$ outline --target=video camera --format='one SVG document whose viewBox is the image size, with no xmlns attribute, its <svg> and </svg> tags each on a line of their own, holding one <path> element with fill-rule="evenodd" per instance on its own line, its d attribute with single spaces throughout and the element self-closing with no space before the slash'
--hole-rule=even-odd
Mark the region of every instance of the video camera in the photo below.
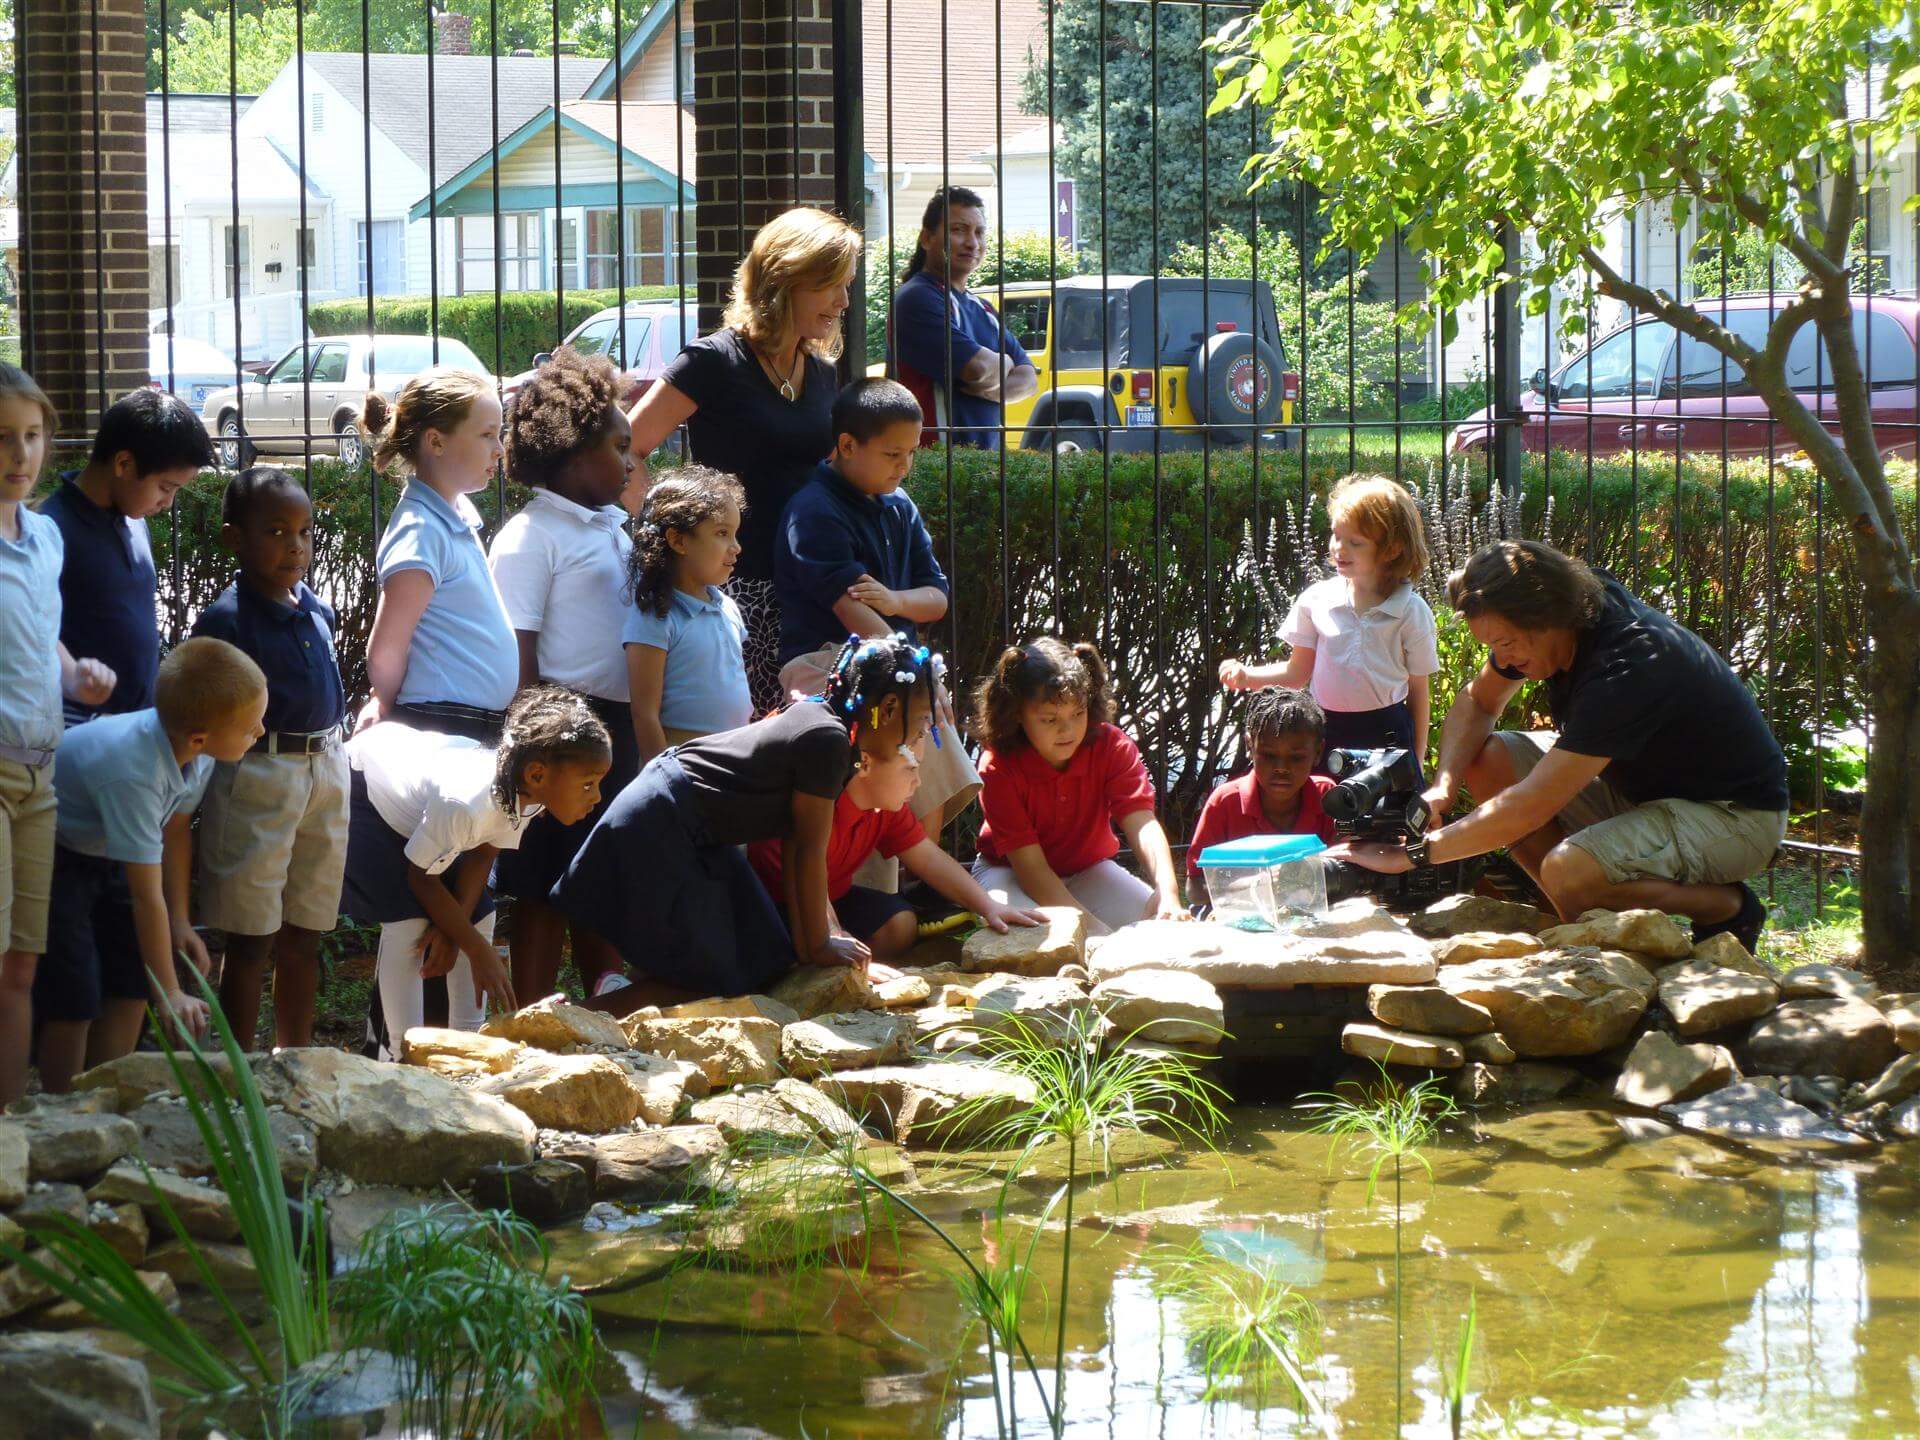
<svg viewBox="0 0 1920 1440">
<path fill-rule="evenodd" d="M 1383 748 L 1374 750 L 1336 749 L 1328 753 L 1327 768 L 1337 783 L 1321 801 L 1342 840 L 1403 845 L 1425 834 L 1433 817 L 1422 792 L 1425 780 L 1418 760 L 1407 749 Z M 1442 897 L 1470 889 L 1481 862 L 1477 859 L 1437 864 L 1399 874 L 1383 874 L 1346 861 L 1323 860 L 1328 903 L 1364 895 L 1395 911 L 1419 909 Z"/>
</svg>

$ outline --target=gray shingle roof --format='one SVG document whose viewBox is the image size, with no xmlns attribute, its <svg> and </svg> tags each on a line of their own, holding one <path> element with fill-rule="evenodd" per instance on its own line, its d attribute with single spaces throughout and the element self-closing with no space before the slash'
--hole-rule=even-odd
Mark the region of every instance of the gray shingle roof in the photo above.
<svg viewBox="0 0 1920 1440">
<path fill-rule="evenodd" d="M 433 123 L 432 170 L 444 181 L 492 146 L 495 136 L 503 140 L 533 115 L 555 103 L 555 63 L 553 57 L 434 56 L 432 65 Z M 428 119 L 428 57 L 420 54 L 376 54 L 369 57 L 373 103 L 369 118 L 398 148 L 425 171 L 429 168 Z M 306 73 L 320 77 L 362 109 L 362 57 L 356 53 L 306 53 Z M 604 67 L 604 60 L 562 57 L 559 62 L 559 100 L 576 99 Z M 499 121 L 494 120 L 493 79 L 497 64 Z"/>
</svg>

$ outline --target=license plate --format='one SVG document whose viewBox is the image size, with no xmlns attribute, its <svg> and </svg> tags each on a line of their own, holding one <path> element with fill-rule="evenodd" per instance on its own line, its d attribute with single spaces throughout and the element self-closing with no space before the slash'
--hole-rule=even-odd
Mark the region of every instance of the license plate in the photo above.
<svg viewBox="0 0 1920 1440">
<path fill-rule="evenodd" d="M 203 384 L 193 386 L 192 395 L 194 402 L 203 402 L 217 387 Z"/>
<path fill-rule="evenodd" d="M 1156 407 L 1152 405 L 1130 405 L 1127 410 L 1127 426 L 1132 427 L 1152 426 L 1157 423 L 1157 414 Z"/>
</svg>

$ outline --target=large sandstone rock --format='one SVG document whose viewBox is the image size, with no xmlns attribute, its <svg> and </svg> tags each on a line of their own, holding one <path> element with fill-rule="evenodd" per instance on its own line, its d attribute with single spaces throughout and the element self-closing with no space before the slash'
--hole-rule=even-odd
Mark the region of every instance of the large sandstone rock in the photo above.
<svg viewBox="0 0 1920 1440">
<path fill-rule="evenodd" d="M 50 1304 L 58 1294 L 51 1285 L 21 1265 L 0 1265 L 0 1322 L 8 1321 Z"/>
<path fill-rule="evenodd" d="M 1075 1026 L 1075 1017 L 1089 1010 L 1092 1002 L 1080 985 L 1053 977 L 1009 978 L 990 988 L 984 986 L 975 991 L 970 1016 L 972 1027 L 984 1031 L 1012 1032 L 1022 1029 L 1034 1034 L 1066 1038 Z"/>
<path fill-rule="evenodd" d="M 1639 1021 L 1655 991 L 1654 977 L 1630 955 L 1585 947 L 1552 950 L 1539 955 L 1480 961 L 1443 970 L 1438 981 L 1444 990 L 1488 1009 L 1502 1038 L 1522 1057 L 1545 1058 L 1596 1054 L 1624 1041 Z"/>
<path fill-rule="evenodd" d="M 988 1066 L 956 1062 L 938 1062 L 914 1066 L 894 1066 L 839 1073 L 832 1084 L 851 1110 L 875 1123 L 901 1145 L 957 1147 L 976 1140 L 1036 1097 L 1032 1081 Z"/>
<path fill-rule="evenodd" d="M 325 1048 L 281 1050 L 258 1067 L 263 1093 L 314 1128 L 320 1163 L 367 1184 L 429 1188 L 447 1184 L 463 1187 L 481 1166 L 497 1162 L 519 1163 L 532 1159 L 535 1125 L 524 1113 L 496 1096 L 480 1094 L 416 1067 L 383 1063 Z"/>
<path fill-rule="evenodd" d="M 43 1330 L 76 1330 L 96 1325 L 98 1320 L 91 1310 L 75 1301 L 61 1300 L 35 1314 L 33 1324 Z M 180 1307 L 178 1288 L 171 1276 L 151 1269 L 136 1269 L 133 1273 L 135 1278 L 148 1292 L 152 1299 L 168 1312 L 177 1312 Z"/>
<path fill-rule="evenodd" d="M 739 1018 L 771 1020 L 782 1026 L 793 1023 L 800 1018 L 793 1008 L 766 995 L 750 994 L 745 996 L 710 997 L 667 1008 L 657 1018 L 680 1020 L 724 1018 Z"/>
<path fill-rule="evenodd" d="M 816 1134 L 814 1126 L 766 1089 L 730 1091 L 696 1103 L 690 1110 L 691 1121 L 716 1128 L 733 1151 L 803 1148 L 812 1144 Z"/>
<path fill-rule="evenodd" d="M 1652 1109 L 1721 1088 L 1740 1078 L 1731 1053 L 1722 1046 L 1680 1043 L 1662 1032 L 1650 1030 L 1641 1037 L 1630 1053 L 1615 1086 L 1614 1097 L 1624 1103 Z"/>
<path fill-rule="evenodd" d="M 1064 965 L 1080 963 L 1084 959 L 1086 936 L 1086 914 L 1076 907 L 1040 907 L 1047 923 L 1036 927 L 1012 926 L 1002 935 L 983 925 L 968 935 L 962 950 L 962 965 L 969 973 L 998 972 L 1032 976 L 1053 976 Z"/>
<path fill-rule="evenodd" d="M 800 1020 L 824 1013 L 871 1008 L 877 1003 L 874 988 L 868 976 L 856 967 L 801 964 L 796 966 L 772 988 L 771 996 L 792 1010 Z"/>
<path fill-rule="evenodd" d="M 1138 969 L 1099 981 L 1090 998 L 1118 1036 L 1210 1051 L 1218 1047 L 1224 1035 L 1224 1005 L 1218 990 L 1201 976 L 1176 970 Z"/>
<path fill-rule="evenodd" d="M 121 1259 L 138 1268 L 146 1257 L 151 1231 L 144 1214 L 137 1204 L 89 1204 L 88 1227 L 92 1234 L 107 1244 Z M 145 1268 L 165 1269 L 158 1265 Z"/>
<path fill-rule="evenodd" d="M 1898 1052 L 1891 1023 L 1876 1007 L 1861 999 L 1828 997 L 1789 1001 L 1755 1024 L 1744 1047 L 1749 1072 L 1775 1075 L 1838 1076 L 1852 1080 L 1872 1080 L 1891 1064 Z"/>
<path fill-rule="evenodd" d="M 114 1109 L 124 1112 L 134 1109 L 156 1094 L 177 1096 L 181 1091 L 166 1055 L 159 1051 L 136 1051 L 83 1072 L 74 1079 L 74 1093 L 104 1091 L 114 1095 Z M 231 1066 L 225 1054 L 217 1052 L 206 1056 L 209 1065 L 222 1084 L 231 1090 Z M 180 1057 L 189 1076 L 198 1084 L 199 1067 L 187 1055 Z"/>
<path fill-rule="evenodd" d="M 85 1340 L 35 1332 L 0 1336 L 0 1394 L 6 1395 L 4 1433 L 12 1440 L 145 1440 L 160 1435 L 160 1422 L 146 1366 L 137 1360 L 111 1353 Z"/>
<path fill-rule="evenodd" d="M 0 1119 L 0 1210 L 10 1209 L 20 1203 L 26 1194 L 29 1181 L 29 1149 L 25 1125 L 20 1120 Z"/>
<path fill-rule="evenodd" d="M 640 1050 L 698 1065 L 711 1087 L 768 1083 L 778 1075 L 782 1027 L 772 1020 L 746 1017 L 706 1018 L 629 1021 L 625 1028 L 627 1041 Z"/>
<path fill-rule="evenodd" d="M 810 1077 L 845 1069 L 867 1068 L 904 1059 L 914 1040 L 917 1028 L 912 1018 L 883 1011 L 833 1012 L 787 1026 L 779 1035 L 779 1056 L 791 1076 Z"/>
<path fill-rule="evenodd" d="M 455 1078 L 504 1073 L 523 1057 L 528 1047 L 519 1042 L 470 1031 L 431 1027 L 418 1027 L 406 1031 L 403 1040 L 403 1061 L 450 1078 Z"/>
<path fill-rule="evenodd" d="M 782 1078 L 774 1083 L 769 1093 L 792 1113 L 807 1123 L 813 1130 L 817 1138 L 829 1145 L 836 1146 L 849 1141 L 859 1145 L 871 1144 L 871 1139 L 844 1105 L 823 1090 L 820 1086 L 832 1087 L 836 1083 L 831 1079 L 820 1080 L 817 1085 L 793 1078 Z"/>
<path fill-rule="evenodd" d="M 68 1223 L 81 1226 L 86 1225 L 88 1206 L 84 1193 L 79 1186 L 66 1182 L 34 1181 L 23 1200 L 11 1213 L 11 1219 L 19 1228 L 31 1235 L 61 1228 Z"/>
<path fill-rule="evenodd" d="M 1283 989 L 1301 985 L 1359 985 L 1371 983 L 1426 983 L 1435 977 L 1435 965 L 1427 943 L 1411 933 L 1391 915 L 1366 901 L 1349 901 L 1333 908 L 1326 920 L 1308 921 L 1281 933 L 1254 933 L 1211 922 L 1141 921 L 1103 938 L 1087 964 L 1095 983 L 1137 969 L 1169 969 L 1197 975 L 1220 989 Z"/>
<path fill-rule="evenodd" d="M 193 1179 L 215 1174 L 213 1161 L 200 1130 L 185 1101 L 163 1098 L 150 1099 L 127 1116 L 139 1127 L 138 1155 L 151 1166 L 171 1170 Z M 312 1128 L 296 1115 L 269 1109 L 267 1121 L 282 1178 L 292 1189 L 315 1174 L 319 1161 L 316 1137 Z"/>
<path fill-rule="evenodd" d="M 947 1030 L 972 1027 L 973 1021 L 971 1005 L 940 1005 L 907 1012 L 914 1026 L 916 1039 L 925 1039 Z M 965 998 L 970 1001 L 972 996 L 969 992 Z"/>
<path fill-rule="evenodd" d="M 1585 911 L 1576 922 L 1543 930 L 1539 936 L 1546 945 L 1557 947 L 1590 946 L 1663 960 L 1680 960 L 1691 956 L 1693 945 L 1690 935 L 1670 917 L 1659 911 L 1640 909 L 1617 912 L 1601 910 Z"/>
<path fill-rule="evenodd" d="M 78 1114 L 47 1111 L 27 1115 L 24 1124 L 29 1153 L 29 1177 L 35 1180 L 84 1181 L 92 1179 L 132 1152 L 140 1139 L 140 1127 L 125 1117 L 112 1114 Z"/>
<path fill-rule="evenodd" d="M 1464 999 L 1439 986 L 1403 986 L 1375 985 L 1368 988 L 1368 1008 L 1383 1026 L 1431 1035 L 1464 1036 L 1488 1033 L 1495 1029 L 1492 1014 L 1485 1007 Z"/>
<path fill-rule="evenodd" d="M 1920 1093 L 1920 1055 L 1907 1054 L 1896 1060 L 1862 1092 L 1857 1103 L 1862 1106 L 1884 1103 L 1894 1104 Z"/>
<path fill-rule="evenodd" d="M 1517 1054 L 1507 1042 L 1496 1033 L 1484 1033 L 1463 1038 L 1462 1047 L 1468 1060 L 1482 1062 L 1489 1065 L 1506 1066 L 1514 1065 L 1518 1060 Z"/>
<path fill-rule="evenodd" d="M 1681 1035 L 1700 1035 L 1764 1015 L 1776 1005 L 1780 989 L 1770 976 L 1714 965 L 1696 958 L 1662 969 L 1659 979 L 1659 998 Z"/>
<path fill-rule="evenodd" d="M 1341 1047 L 1345 1054 L 1386 1064 L 1414 1066 L 1436 1069 L 1459 1069 L 1465 1062 L 1464 1050 L 1457 1041 L 1441 1036 L 1425 1035 L 1373 1023 L 1355 1022 L 1347 1025 L 1342 1032 Z"/>
<path fill-rule="evenodd" d="M 607 1057 L 626 1072 L 639 1097 L 639 1118 L 651 1125 L 671 1124 L 685 1100 L 704 1098 L 711 1090 L 705 1071 L 694 1062 L 628 1050 Z"/>
<path fill-rule="evenodd" d="M 648 1204 L 677 1200 L 712 1186 L 726 1157 L 726 1142 L 719 1128 L 706 1124 L 689 1124 L 580 1139 L 550 1152 L 582 1166 L 590 1175 L 593 1199 Z"/>
<path fill-rule="evenodd" d="M 1737 937 L 1727 932 L 1721 932 L 1695 944 L 1690 959 L 1710 966 L 1741 971 L 1777 981 L 1777 973 L 1766 962 L 1755 957 Z"/>
<path fill-rule="evenodd" d="M 1847 997 L 1870 1001 L 1879 994 L 1879 988 L 1870 978 L 1858 971 L 1846 967 L 1816 962 L 1810 962 L 1792 968 L 1779 977 L 1781 995 L 1788 999 Z"/>
<path fill-rule="evenodd" d="M 481 1033 L 542 1049 L 558 1051 L 578 1046 L 597 1046 L 625 1047 L 626 1042 L 618 1022 L 608 1014 L 572 1004 L 561 995 L 552 995 L 509 1015 L 497 1017 L 481 1026 Z"/>
<path fill-rule="evenodd" d="M 1896 1044 L 1903 1052 L 1911 1053 L 1920 1052 L 1920 993 L 1890 997 L 1879 997 L 1875 1003 L 1885 1016 L 1893 1030 Z M 1895 1002 L 1884 1004 L 1890 998 Z"/>
<path fill-rule="evenodd" d="M 875 1003 L 885 1009 L 906 1008 L 926 1004 L 932 997 L 932 983 L 922 975 L 902 973 L 875 983 Z"/>
<path fill-rule="evenodd" d="M 1752 1144 L 1782 1143 L 1856 1149 L 1872 1143 L 1826 1120 L 1815 1111 L 1794 1103 L 1752 1081 L 1744 1081 L 1693 1099 L 1662 1106 L 1659 1114 L 1684 1129 Z"/>
<path fill-rule="evenodd" d="M 592 1186 L 586 1168 L 562 1158 L 546 1156 L 527 1164 L 495 1164 L 480 1168 L 472 1183 L 472 1199 L 478 1209 L 511 1212 L 535 1226 L 546 1229 L 584 1214 L 593 1201 Z"/>
<path fill-rule="evenodd" d="M 1579 1083 L 1580 1074 L 1569 1067 L 1537 1062 L 1498 1064 L 1470 1061 L 1456 1074 L 1453 1091 L 1460 1103 L 1474 1106 L 1523 1105 L 1558 1098 Z"/>
<path fill-rule="evenodd" d="M 1469 932 L 1491 932 L 1534 933 L 1554 923 L 1553 917 L 1530 905 L 1474 894 L 1446 896 L 1411 918 L 1410 925 L 1415 934 L 1432 939 L 1464 935 Z"/>
<path fill-rule="evenodd" d="M 476 1094 L 497 1097 L 523 1113 L 539 1128 L 596 1133 L 625 1128 L 640 1113 L 641 1095 L 624 1068 L 608 1056 L 597 1054 L 557 1054 L 542 1050 L 529 1050 L 511 1070 L 484 1078 L 473 1087 Z"/>
<path fill-rule="evenodd" d="M 238 1239 L 239 1229 L 229 1198 L 223 1190 L 162 1170 L 144 1171 L 130 1162 L 113 1166 L 86 1194 L 90 1202 L 139 1205 L 147 1215 L 150 1227 L 156 1234 L 169 1235 L 173 1233 L 164 1216 L 168 1205 L 191 1237 L 218 1242 Z"/>
<path fill-rule="evenodd" d="M 1507 933 L 1475 931 L 1441 938 L 1432 942 L 1431 953 L 1436 965 L 1442 968 L 1486 959 L 1515 957 L 1539 953 L 1547 948 L 1536 935 L 1516 932 Z"/>
</svg>

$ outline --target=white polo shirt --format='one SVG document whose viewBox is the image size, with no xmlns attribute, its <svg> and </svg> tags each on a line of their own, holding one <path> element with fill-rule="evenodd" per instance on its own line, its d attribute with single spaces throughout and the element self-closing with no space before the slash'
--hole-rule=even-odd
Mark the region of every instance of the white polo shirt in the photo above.
<svg viewBox="0 0 1920 1440">
<path fill-rule="evenodd" d="M 518 849 L 526 825 L 542 807 L 508 813 L 492 794 L 497 752 L 469 738 L 416 729 L 388 720 L 356 734 L 345 747 L 352 767 L 363 774 L 371 804 L 390 827 L 407 838 L 405 858 L 430 875 L 442 873 L 461 855 L 484 844 L 503 849 Z"/>
<path fill-rule="evenodd" d="M 1436 622 L 1430 608 L 1410 583 L 1404 583 L 1382 602 L 1363 611 L 1356 610 L 1349 581 L 1337 576 L 1309 586 L 1298 595 L 1283 625 L 1282 637 L 1289 645 L 1314 650 L 1315 659 L 1310 688 L 1314 698 L 1326 711 L 1361 712 L 1381 709 L 1407 699 L 1409 675 L 1427 675 L 1439 669 Z"/>
<path fill-rule="evenodd" d="M 630 605 L 626 594 L 628 559 L 633 545 L 625 529 L 626 512 L 617 506 L 589 509 L 544 489 L 535 489 L 527 506 L 507 522 L 493 542 L 488 564 L 514 630 L 538 632 L 537 658 L 541 678 L 603 700 L 626 703 L 631 695 L 621 633 Z"/>
</svg>

